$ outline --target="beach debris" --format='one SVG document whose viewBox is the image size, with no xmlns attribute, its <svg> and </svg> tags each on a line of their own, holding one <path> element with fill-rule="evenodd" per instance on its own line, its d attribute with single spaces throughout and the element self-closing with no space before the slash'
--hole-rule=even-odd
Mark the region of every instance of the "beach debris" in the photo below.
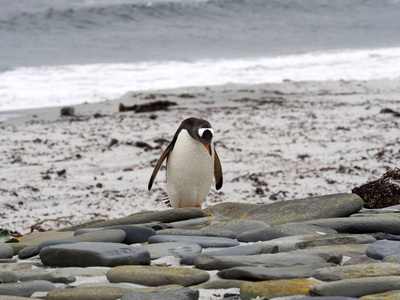
<svg viewBox="0 0 400 300">
<path fill-rule="evenodd" d="M 66 174 L 66 169 L 61 169 L 63 170 L 56 171 L 56 172 L 59 177 L 67 175 Z"/>
<path fill-rule="evenodd" d="M 177 105 L 177 103 L 175 102 L 170 101 L 166 100 L 159 100 L 161 101 L 157 101 L 144 104 L 136 104 L 131 106 L 127 106 L 122 103 L 119 104 L 119 112 L 131 111 L 135 111 L 136 113 L 151 112 L 157 111 L 160 110 L 168 110 L 168 107 Z"/>
<path fill-rule="evenodd" d="M 74 107 L 68 106 L 64 107 L 62 107 L 60 111 L 60 115 L 64 117 L 65 116 L 75 116 L 75 111 Z"/>
<path fill-rule="evenodd" d="M 108 144 L 108 149 L 109 149 L 114 146 L 118 144 L 119 142 L 117 139 L 113 138 L 112 138 L 109 145 Z"/>
<path fill-rule="evenodd" d="M 358 187 L 352 188 L 352 193 L 359 195 L 363 199 L 364 207 L 369 208 L 381 208 L 400 204 L 400 168 L 396 168 L 387 172 L 380 178 L 376 180 L 368 182 Z"/>
<path fill-rule="evenodd" d="M 152 150 L 155 148 L 153 147 L 147 143 L 141 141 L 137 141 L 135 144 L 135 146 L 139 148 L 143 148 L 145 152 L 146 151 Z"/>
<path fill-rule="evenodd" d="M 396 117 L 400 117 L 400 112 L 398 112 L 388 108 L 385 108 L 381 110 L 380 113 L 385 114 L 391 114 Z"/>
</svg>

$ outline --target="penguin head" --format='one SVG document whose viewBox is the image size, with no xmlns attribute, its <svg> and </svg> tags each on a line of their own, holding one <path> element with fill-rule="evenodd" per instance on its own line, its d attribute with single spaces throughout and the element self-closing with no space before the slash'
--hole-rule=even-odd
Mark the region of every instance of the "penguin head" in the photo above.
<svg viewBox="0 0 400 300">
<path fill-rule="evenodd" d="M 187 119 L 183 121 L 181 125 L 181 129 L 186 129 L 192 138 L 202 143 L 206 148 L 210 155 L 212 155 L 212 151 L 211 146 L 214 133 L 213 129 L 210 123 L 204 119 L 200 119 L 192 117 Z"/>
</svg>

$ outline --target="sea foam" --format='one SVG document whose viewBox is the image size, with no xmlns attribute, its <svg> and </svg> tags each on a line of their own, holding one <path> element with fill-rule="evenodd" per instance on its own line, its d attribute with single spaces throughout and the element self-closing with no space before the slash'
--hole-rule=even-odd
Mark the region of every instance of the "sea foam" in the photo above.
<svg viewBox="0 0 400 300">
<path fill-rule="evenodd" d="M 0 111 L 10 110 L 97 102 L 109 99 L 114 99 L 129 91 L 139 91 L 194 86 L 217 85 L 228 83 L 237 83 L 252 84 L 274 82 L 280 82 L 284 80 L 301 81 L 346 80 L 400 79 L 400 48 L 384 48 L 369 50 L 349 50 L 325 52 L 317 52 L 294 55 L 234 59 L 202 60 L 190 62 L 174 61 L 154 61 L 135 63 L 71 65 L 31 67 L 21 67 L 0 73 Z"/>
</svg>

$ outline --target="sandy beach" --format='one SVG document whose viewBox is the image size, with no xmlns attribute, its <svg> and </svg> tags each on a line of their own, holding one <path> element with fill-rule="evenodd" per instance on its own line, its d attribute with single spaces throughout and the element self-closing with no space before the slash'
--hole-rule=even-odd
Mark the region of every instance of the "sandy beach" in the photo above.
<svg viewBox="0 0 400 300">
<path fill-rule="evenodd" d="M 161 170 L 151 191 L 147 191 L 147 184 L 155 163 L 171 139 L 182 120 L 192 116 L 206 119 L 213 125 L 215 132 L 215 144 L 223 167 L 224 185 L 219 192 L 213 187 L 205 203 L 205 207 L 224 202 L 269 203 L 319 195 L 347 192 L 358 185 L 377 178 L 387 171 L 398 166 L 400 155 L 399 108 L 400 81 L 376 81 L 297 82 L 287 81 L 281 84 L 241 85 L 232 84 L 213 87 L 199 87 L 143 92 L 129 92 L 119 99 L 93 104 L 75 105 L 75 117 L 60 117 L 60 107 L 21 111 L 0 112 L 0 202 L 0 227 L 24 234 L 33 231 L 55 229 L 99 218 L 108 219 L 124 216 L 140 211 L 166 209 L 161 198 L 166 197 L 165 168 Z M 166 100 L 178 103 L 167 110 L 144 113 L 118 112 L 119 102 L 129 106 L 159 101 Z M 15 117 L 4 121 L 10 114 Z"/>
</svg>

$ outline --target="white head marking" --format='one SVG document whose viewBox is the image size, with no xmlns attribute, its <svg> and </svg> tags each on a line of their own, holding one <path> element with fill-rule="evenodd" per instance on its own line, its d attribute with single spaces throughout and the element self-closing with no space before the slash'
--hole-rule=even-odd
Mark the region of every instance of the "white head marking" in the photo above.
<svg viewBox="0 0 400 300">
<path fill-rule="evenodd" d="M 214 133 L 214 132 L 212 128 L 199 128 L 198 131 L 198 135 L 201 137 L 203 137 L 204 132 L 207 130 L 209 130 L 211 133 L 213 137 Z"/>
</svg>

